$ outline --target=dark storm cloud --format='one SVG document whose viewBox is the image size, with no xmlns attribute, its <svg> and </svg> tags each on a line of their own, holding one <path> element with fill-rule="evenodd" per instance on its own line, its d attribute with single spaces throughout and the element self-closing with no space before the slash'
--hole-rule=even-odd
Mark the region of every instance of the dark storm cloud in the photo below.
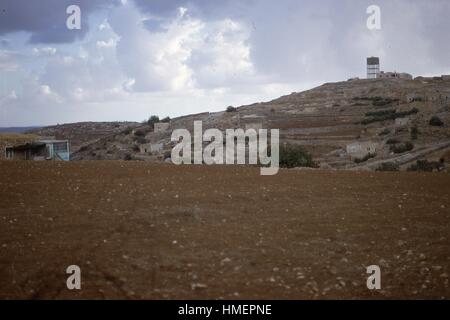
<svg viewBox="0 0 450 320">
<path fill-rule="evenodd" d="M 117 1 L 97 0 L 52 0 L 40 1 L 18 0 L 2 0 L 0 3 L 0 35 L 23 31 L 31 33 L 30 42 L 35 43 L 66 43 L 71 42 L 84 36 L 89 29 L 87 21 L 89 14 L 95 10 L 114 5 Z M 66 27 L 66 22 L 68 15 L 65 9 L 70 5 L 77 5 L 81 7 L 82 30 L 68 30 Z"/>
</svg>

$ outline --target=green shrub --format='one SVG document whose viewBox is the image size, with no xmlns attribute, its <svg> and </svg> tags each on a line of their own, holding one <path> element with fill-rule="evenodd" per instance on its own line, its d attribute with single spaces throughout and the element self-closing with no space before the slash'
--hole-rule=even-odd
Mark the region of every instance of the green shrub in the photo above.
<svg viewBox="0 0 450 320">
<path fill-rule="evenodd" d="M 147 124 L 153 129 L 155 123 L 156 123 L 160 122 L 159 117 L 155 115 L 153 115 L 147 120 Z"/>
<path fill-rule="evenodd" d="M 383 110 L 371 112 L 368 112 L 364 115 L 367 117 L 371 117 L 369 116 L 375 117 L 379 117 L 394 114 L 396 113 L 396 110 L 394 109 L 386 109 L 388 110 Z"/>
<path fill-rule="evenodd" d="M 127 153 L 127 155 L 126 153 L 123 159 L 126 161 L 132 160 L 133 159 L 131 155 L 132 154 Z"/>
<path fill-rule="evenodd" d="M 429 124 L 429 125 L 434 126 L 443 126 L 444 124 L 442 120 L 437 116 L 434 116 L 430 119 Z"/>
<path fill-rule="evenodd" d="M 379 122 L 387 120 L 394 120 L 397 118 L 401 118 L 409 115 L 416 114 L 420 111 L 416 108 L 412 109 L 408 111 L 398 112 L 392 112 L 382 111 L 382 114 L 381 114 L 367 118 L 362 120 L 361 124 L 365 124 L 364 125 L 376 122 Z M 377 112 L 371 112 L 373 113 L 368 113 L 370 114 L 374 114 Z"/>
<path fill-rule="evenodd" d="M 418 136 L 420 132 L 416 126 L 412 127 L 411 130 L 410 135 L 412 140 L 417 140 L 418 138 Z"/>
<path fill-rule="evenodd" d="M 160 120 L 160 122 L 167 123 L 169 123 L 171 119 L 169 116 L 166 117 Z"/>
<path fill-rule="evenodd" d="M 386 144 L 391 145 L 400 143 L 400 142 L 399 140 L 394 138 L 391 138 L 387 140 L 386 143 Z"/>
<path fill-rule="evenodd" d="M 432 162 L 425 160 L 417 160 L 415 164 L 413 164 L 406 169 L 409 171 L 419 171 L 430 172 L 436 169 L 438 170 L 441 164 L 438 162 L 432 161 Z"/>
<path fill-rule="evenodd" d="M 238 109 L 232 106 L 228 106 L 226 109 L 226 112 L 236 112 L 237 110 Z"/>
<path fill-rule="evenodd" d="M 400 153 L 402 153 L 413 150 L 414 146 L 411 142 L 404 142 L 406 143 L 391 145 L 390 150 L 391 151 L 397 154 Z"/>
<path fill-rule="evenodd" d="M 147 141 L 144 137 L 140 136 L 139 135 L 136 139 L 136 142 L 139 144 L 143 144 L 147 143 Z"/>
<path fill-rule="evenodd" d="M 127 135 L 131 133 L 132 132 L 132 128 L 130 127 L 125 128 L 122 132 L 122 133 L 126 135 Z"/>
<path fill-rule="evenodd" d="M 134 134 L 136 137 L 144 137 L 146 134 L 147 133 L 143 130 L 136 130 Z"/>
<path fill-rule="evenodd" d="M 284 168 L 305 167 L 316 167 L 317 165 L 313 160 L 311 155 L 302 147 L 297 145 L 289 144 L 280 144 L 279 149 L 279 163 L 280 167 Z"/>
<path fill-rule="evenodd" d="M 399 165 L 393 162 L 384 162 L 376 168 L 376 171 L 399 171 Z"/>
</svg>

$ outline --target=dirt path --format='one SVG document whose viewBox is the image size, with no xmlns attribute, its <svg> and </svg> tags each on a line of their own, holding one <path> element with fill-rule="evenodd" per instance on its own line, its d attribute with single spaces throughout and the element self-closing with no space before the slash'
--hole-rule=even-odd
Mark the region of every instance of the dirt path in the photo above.
<svg viewBox="0 0 450 320">
<path fill-rule="evenodd" d="M 238 299 L 269 298 L 306 299 L 329 298 L 449 298 L 450 248 L 450 175 L 436 173 L 414 173 L 344 172 L 281 170 L 277 176 L 261 177 L 257 168 L 230 166 L 226 167 L 154 165 L 142 162 L 93 161 L 89 162 L 0 162 L 0 298 L 189 298 Z M 66 290 L 66 267 L 73 264 L 80 265 L 82 272 L 82 288 L 79 292 Z M 366 267 L 373 264 L 380 265 L 382 272 L 382 290 L 374 292 L 366 288 Z"/>
</svg>

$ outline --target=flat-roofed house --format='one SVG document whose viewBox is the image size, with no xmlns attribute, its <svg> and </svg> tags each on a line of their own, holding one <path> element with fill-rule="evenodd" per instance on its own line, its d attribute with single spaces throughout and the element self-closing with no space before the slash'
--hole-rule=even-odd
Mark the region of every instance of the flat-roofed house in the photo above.
<svg viewBox="0 0 450 320">
<path fill-rule="evenodd" d="M 70 149 L 68 140 L 40 140 L 18 145 L 10 146 L 5 147 L 5 155 L 6 159 L 11 160 L 55 160 L 70 161 Z"/>
</svg>

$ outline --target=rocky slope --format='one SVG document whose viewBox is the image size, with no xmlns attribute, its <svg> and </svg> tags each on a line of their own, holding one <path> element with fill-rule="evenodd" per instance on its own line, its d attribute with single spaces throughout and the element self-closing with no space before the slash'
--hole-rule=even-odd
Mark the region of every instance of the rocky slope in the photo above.
<svg viewBox="0 0 450 320">
<path fill-rule="evenodd" d="M 121 132 L 130 126 L 132 128 L 140 125 L 136 122 L 80 122 L 78 123 L 61 124 L 59 125 L 51 126 L 28 130 L 27 132 L 42 137 L 50 137 L 56 139 L 68 139 L 70 142 L 72 152 L 76 152 L 85 145 L 89 145 L 113 135 Z"/>
<path fill-rule="evenodd" d="M 234 112 L 203 113 L 172 119 L 170 131 L 155 133 L 148 125 L 134 126 L 134 130 L 122 130 L 87 144 L 73 155 L 73 159 L 116 159 L 131 158 L 147 160 L 164 160 L 170 152 L 171 145 L 170 140 L 171 131 L 177 128 L 185 128 L 192 130 L 194 120 L 202 120 L 204 129 L 213 127 L 221 129 L 236 128 L 259 123 L 265 128 L 279 128 L 282 142 L 287 142 L 304 146 L 323 168 L 373 169 L 383 162 L 394 162 L 401 166 L 405 166 L 418 159 L 437 159 L 448 156 L 450 148 L 450 80 L 446 78 L 419 78 L 412 80 L 393 79 L 357 80 L 326 84 L 308 91 L 287 95 L 269 102 L 252 104 L 240 107 Z M 348 145 L 357 143 L 362 146 L 373 145 L 376 150 L 369 159 L 358 159 L 356 154 L 348 154 Z M 162 143 L 165 150 L 152 153 L 142 146 L 151 143 Z M 433 116 L 439 117 L 444 123 L 440 126 L 432 126 L 428 123 Z M 403 146 L 413 145 L 411 150 L 402 151 Z M 392 151 L 392 145 L 396 145 L 396 153 Z"/>
</svg>

